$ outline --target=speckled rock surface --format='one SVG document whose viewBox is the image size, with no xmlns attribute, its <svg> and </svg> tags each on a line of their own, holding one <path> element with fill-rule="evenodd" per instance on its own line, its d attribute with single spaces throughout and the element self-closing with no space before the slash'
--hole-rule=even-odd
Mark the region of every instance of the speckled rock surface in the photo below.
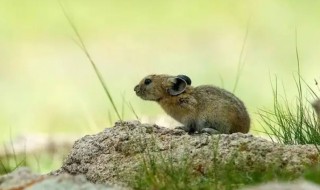
<svg viewBox="0 0 320 190">
<path fill-rule="evenodd" d="M 254 167 L 265 168 L 272 166 L 291 172 L 298 173 L 302 172 L 306 166 L 319 163 L 319 155 L 316 148 L 311 145 L 284 145 L 273 143 L 267 140 L 247 134 L 236 133 L 229 135 L 219 135 L 197 134 L 190 135 L 180 130 L 166 128 L 148 124 L 142 124 L 137 121 L 116 123 L 114 127 L 105 129 L 104 131 L 94 135 L 88 135 L 76 141 L 70 153 L 59 170 L 52 172 L 53 175 L 64 173 L 85 175 L 88 180 L 94 182 L 104 182 L 108 181 L 116 183 L 128 182 L 127 174 L 132 174 L 137 171 L 137 167 L 146 153 L 150 154 L 157 153 L 165 155 L 171 155 L 172 161 L 178 164 L 186 156 L 191 159 L 194 164 L 209 165 L 214 161 L 224 164 L 233 160 L 240 169 L 245 170 L 249 170 Z"/>
<path fill-rule="evenodd" d="M 80 190 L 78 189 L 85 190 L 120 190 L 125 188 L 118 187 L 110 185 L 104 184 L 94 184 L 88 181 L 84 176 L 80 175 L 73 176 L 68 174 L 64 174 L 57 176 L 53 176 L 41 175 L 33 173 L 27 168 L 19 168 L 13 172 L 9 174 L 0 177 L 0 189 L 3 190 L 62 190 Z"/>
</svg>

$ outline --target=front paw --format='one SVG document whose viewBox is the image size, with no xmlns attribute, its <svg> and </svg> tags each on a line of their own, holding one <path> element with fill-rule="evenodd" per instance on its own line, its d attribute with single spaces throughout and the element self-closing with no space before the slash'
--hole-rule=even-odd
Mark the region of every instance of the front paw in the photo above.
<svg viewBox="0 0 320 190">
<path fill-rule="evenodd" d="M 214 134 L 220 134 L 222 133 L 217 130 L 212 128 L 204 128 L 199 132 L 203 133 L 207 133 L 211 135 Z"/>
<path fill-rule="evenodd" d="M 179 130 L 183 130 L 187 132 L 190 130 L 185 126 L 180 126 L 173 128 Z"/>
</svg>

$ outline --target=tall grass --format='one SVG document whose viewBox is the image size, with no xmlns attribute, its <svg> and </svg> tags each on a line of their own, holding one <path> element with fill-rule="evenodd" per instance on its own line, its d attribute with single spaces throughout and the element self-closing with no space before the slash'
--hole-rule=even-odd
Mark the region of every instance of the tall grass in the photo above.
<svg viewBox="0 0 320 190">
<path fill-rule="evenodd" d="M 94 71 L 98 78 L 100 83 L 102 86 L 106 94 L 109 101 L 110 101 L 113 108 L 116 113 L 117 116 L 120 121 L 123 119 L 117 108 L 110 92 L 108 89 L 104 79 L 103 78 L 103 77 L 96 65 L 87 48 L 86 47 L 84 42 L 78 30 L 68 14 L 65 9 L 61 2 L 60 1 L 60 6 L 62 10 L 64 15 L 69 23 L 77 38 L 77 43 L 81 49 L 85 54 L 94 70 Z"/>
<path fill-rule="evenodd" d="M 237 189 L 246 185 L 251 185 L 276 179 L 279 180 L 292 180 L 298 177 L 297 175 L 282 170 L 275 163 L 269 166 L 253 165 L 251 170 L 245 169 L 238 164 L 232 156 L 229 160 L 220 160 L 218 157 L 218 139 L 217 143 L 213 143 L 211 147 L 212 154 L 207 159 L 200 163 L 190 155 L 190 151 L 185 150 L 180 158 L 172 152 L 163 153 L 161 152 L 150 152 L 146 151 L 139 166 L 138 172 L 134 175 L 130 185 L 134 189 L 140 190 L 153 189 L 191 190 L 206 190 Z"/>
<path fill-rule="evenodd" d="M 4 157 L 0 157 L 0 176 L 4 174 L 10 173 L 11 172 L 20 167 L 24 166 L 28 166 L 27 162 L 26 161 L 26 156 L 15 156 L 15 158 L 9 157 L 10 156 L 6 156 Z"/>
<path fill-rule="evenodd" d="M 26 153 L 24 150 L 23 154 L 19 155 L 16 154 L 12 139 L 11 137 L 10 143 L 11 141 L 10 148 L 11 146 L 11 151 L 8 150 L 7 146 L 3 145 L 5 151 L 3 156 L 0 156 L 0 175 L 6 174 L 11 172 L 15 170 L 17 168 L 23 166 L 27 166 L 27 160 Z"/>
<path fill-rule="evenodd" d="M 313 110 L 311 110 L 310 102 L 305 99 L 302 92 L 301 84 L 296 83 L 299 86 L 298 91 L 299 96 L 295 100 L 293 103 L 289 102 L 287 96 L 280 96 L 279 94 L 277 80 L 276 83 L 273 87 L 273 97 L 274 95 L 273 110 L 263 110 L 263 109 L 259 111 L 260 118 L 260 122 L 264 129 L 264 132 L 274 141 L 286 144 L 320 144 L 320 130 L 318 124 L 317 117 Z"/>
<path fill-rule="evenodd" d="M 283 89 L 284 95 L 280 95 L 277 78 L 275 79 L 275 83 L 272 87 L 273 91 L 273 106 L 272 110 L 263 109 L 259 111 L 260 118 L 260 122 L 264 129 L 264 132 L 274 141 L 286 144 L 313 144 L 320 145 L 320 130 L 318 122 L 317 116 L 311 108 L 311 103 L 307 100 L 304 91 L 306 88 L 315 98 L 316 94 L 308 84 L 302 82 L 303 80 L 301 74 L 300 65 L 300 61 L 297 43 L 297 36 L 296 38 L 296 45 L 295 50 L 297 63 L 297 67 L 298 73 L 294 78 L 298 95 L 293 102 L 289 101 L 287 96 L 285 92 L 285 88 L 283 84 Z"/>
</svg>

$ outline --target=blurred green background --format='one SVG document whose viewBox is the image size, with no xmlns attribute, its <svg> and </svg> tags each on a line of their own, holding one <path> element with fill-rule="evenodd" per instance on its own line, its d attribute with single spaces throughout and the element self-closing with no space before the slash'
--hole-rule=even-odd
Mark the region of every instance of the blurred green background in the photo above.
<svg viewBox="0 0 320 190">
<path fill-rule="evenodd" d="M 297 96 L 293 75 L 297 70 L 295 50 L 295 32 L 297 28 L 298 45 L 303 79 L 312 87 L 316 88 L 314 79 L 320 79 L 320 1 L 312 0 L 303 1 L 289 0 L 200 0 L 194 1 L 172 0 L 153 1 L 141 0 L 132 1 L 118 0 L 60 0 L 79 30 L 88 49 L 101 72 L 115 100 L 117 106 L 123 114 L 125 119 L 136 119 L 126 104 L 130 102 L 139 116 L 145 121 L 171 126 L 176 125 L 155 103 L 143 101 L 134 95 L 133 88 L 144 76 L 152 73 L 185 74 L 192 79 L 194 85 L 209 84 L 220 86 L 232 91 L 236 80 L 238 64 L 247 28 L 248 34 L 244 48 L 242 62 L 245 62 L 235 94 L 245 102 L 253 119 L 253 131 L 260 130 L 257 113 L 259 109 L 272 106 L 272 92 L 271 83 L 276 75 L 286 88 L 287 97 Z M 62 12 L 59 1 L 43 0 L 0 0 L 0 142 L 6 142 L 18 135 L 40 133 L 53 135 L 62 133 L 78 136 L 95 133 L 111 126 L 117 118 L 88 60 L 75 41 L 76 37 Z"/>
</svg>

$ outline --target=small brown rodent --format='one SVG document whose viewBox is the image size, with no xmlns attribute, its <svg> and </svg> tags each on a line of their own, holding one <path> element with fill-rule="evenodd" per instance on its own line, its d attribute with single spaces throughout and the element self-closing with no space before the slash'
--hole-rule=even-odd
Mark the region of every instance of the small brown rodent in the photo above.
<svg viewBox="0 0 320 190">
<path fill-rule="evenodd" d="M 182 123 L 184 126 L 179 128 L 191 133 L 196 132 L 206 132 L 212 134 L 216 134 L 223 133 L 227 134 L 239 132 L 246 133 L 250 130 L 250 117 L 242 101 L 231 93 L 223 89 L 209 85 L 203 85 L 195 87 L 191 86 L 191 80 L 188 76 L 182 75 L 175 76 L 165 75 L 148 75 L 134 88 L 136 95 L 145 100 L 157 101 L 164 110 L 168 114 L 176 120 Z"/>
</svg>

